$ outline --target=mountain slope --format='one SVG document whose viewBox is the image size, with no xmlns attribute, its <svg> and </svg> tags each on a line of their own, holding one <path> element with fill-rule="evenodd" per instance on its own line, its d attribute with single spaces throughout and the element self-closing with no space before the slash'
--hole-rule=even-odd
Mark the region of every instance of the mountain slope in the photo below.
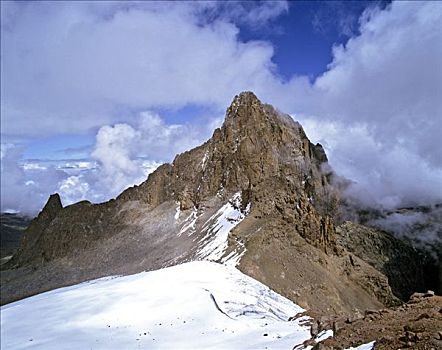
<svg viewBox="0 0 442 350">
<path fill-rule="evenodd" d="M 348 252 L 336 242 L 334 218 L 338 208 L 339 193 L 330 183 L 333 176 L 322 147 L 311 143 L 300 125 L 271 106 L 262 104 L 251 91 L 237 95 L 227 110 L 224 125 L 215 131 L 211 139 L 199 147 L 177 156 L 172 163 L 162 165 L 142 184 L 128 189 L 114 200 L 100 204 L 81 202 L 61 209 L 58 195 L 52 196 L 43 210 L 26 231 L 20 250 L 2 270 L 2 303 L 46 290 L 112 274 L 126 274 L 155 269 L 190 261 L 205 259 L 238 264 L 239 269 L 304 307 L 324 312 L 343 313 L 395 304 L 398 300 L 392 293 L 386 276 L 372 266 Z"/>
</svg>

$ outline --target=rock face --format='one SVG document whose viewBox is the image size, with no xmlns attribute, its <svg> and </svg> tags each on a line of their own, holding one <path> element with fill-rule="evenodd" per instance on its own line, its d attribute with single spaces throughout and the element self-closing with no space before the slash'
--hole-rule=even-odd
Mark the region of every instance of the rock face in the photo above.
<svg viewBox="0 0 442 350">
<path fill-rule="evenodd" d="M 48 203 L 26 232 L 20 250 L 7 265 L 2 274 L 2 303 L 51 288 L 111 274 L 123 274 L 159 268 L 195 259 L 207 259 L 238 264 L 239 269 L 304 307 L 326 312 L 343 313 L 395 304 L 398 300 L 392 293 L 386 276 L 373 266 L 347 251 L 337 242 L 334 221 L 339 201 L 338 192 L 329 184 L 333 175 L 327 163 L 327 158 L 321 145 L 311 144 L 300 125 L 271 106 L 261 103 L 252 92 L 244 92 L 237 96 L 227 110 L 224 125 L 215 130 L 211 139 L 199 147 L 177 156 L 171 164 L 163 164 L 140 185 L 129 188 L 114 200 L 100 204 L 82 202 L 63 208 L 57 195 L 51 196 Z"/>
<path fill-rule="evenodd" d="M 422 263 L 422 259 L 418 251 L 409 244 L 403 241 L 396 239 L 391 235 L 383 231 L 347 221 L 343 224 L 337 227 L 337 241 L 350 252 L 365 261 L 388 277 L 390 285 L 394 294 L 403 300 L 407 300 L 413 292 L 420 291 L 425 286 L 424 267 Z"/>
</svg>

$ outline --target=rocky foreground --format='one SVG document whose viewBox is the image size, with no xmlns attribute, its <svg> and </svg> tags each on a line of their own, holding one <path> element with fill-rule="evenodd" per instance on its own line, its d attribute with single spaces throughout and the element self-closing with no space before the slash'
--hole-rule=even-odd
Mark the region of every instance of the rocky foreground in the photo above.
<svg viewBox="0 0 442 350">
<path fill-rule="evenodd" d="M 305 346 L 313 346 L 313 350 L 321 350 L 344 349 L 375 341 L 374 349 L 379 350 L 404 349 L 429 350 L 442 349 L 442 297 L 436 295 L 431 290 L 426 293 L 414 293 L 408 302 L 398 307 L 376 310 L 366 310 L 363 315 L 357 315 L 345 318 L 321 316 L 311 312 L 305 313 L 314 318 L 310 321 L 312 339 L 304 342 Z M 323 330 L 333 330 L 333 336 L 318 343 L 313 339 Z"/>
</svg>

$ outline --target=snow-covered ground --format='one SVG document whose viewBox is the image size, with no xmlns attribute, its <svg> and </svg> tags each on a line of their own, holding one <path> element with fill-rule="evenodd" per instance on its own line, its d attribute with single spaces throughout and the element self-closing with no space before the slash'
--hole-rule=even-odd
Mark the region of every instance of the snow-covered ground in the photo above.
<svg viewBox="0 0 442 350">
<path fill-rule="evenodd" d="M 206 261 L 197 261 L 155 271 L 120 277 L 110 277 L 52 291 L 9 304 L 1 308 L 1 349 L 143 349 L 291 349 L 310 337 L 309 327 L 299 324 L 303 319 L 287 322 L 289 317 L 303 311 L 300 307 L 232 267 Z"/>
</svg>

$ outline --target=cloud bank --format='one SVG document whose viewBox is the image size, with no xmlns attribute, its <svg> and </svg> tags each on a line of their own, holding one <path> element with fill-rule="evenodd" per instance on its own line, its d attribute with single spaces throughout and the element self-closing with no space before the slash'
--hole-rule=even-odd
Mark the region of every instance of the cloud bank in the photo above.
<svg viewBox="0 0 442 350">
<path fill-rule="evenodd" d="M 332 165 L 337 172 L 356 182 L 352 187 L 353 194 L 359 197 L 367 204 L 388 207 L 416 205 L 442 202 L 442 153 L 438 144 L 442 127 L 442 31 L 439 25 L 442 20 L 442 6 L 438 3 L 408 3 L 396 2 L 384 11 L 374 10 L 366 11 L 360 20 L 360 35 L 350 39 L 346 45 L 334 48 L 334 58 L 329 66 L 329 70 L 316 80 L 307 96 L 308 102 L 300 111 L 299 119 L 304 122 L 308 134 L 314 139 L 324 143 Z"/>
<path fill-rule="evenodd" d="M 21 149 L 11 145 L 2 144 L 1 159 L 1 190 L 2 196 L 1 211 L 17 211 L 33 215 L 42 207 L 51 193 L 58 192 L 61 196 L 64 205 L 68 205 L 81 200 L 89 200 L 93 202 L 102 202 L 115 197 L 128 187 L 140 183 L 163 162 L 172 160 L 175 155 L 198 145 L 207 139 L 211 134 L 215 125 L 220 123 L 221 119 L 214 119 L 213 124 L 206 124 L 199 127 L 185 124 L 168 124 L 157 114 L 147 111 L 140 113 L 134 126 L 123 123 L 103 126 L 98 130 L 94 147 L 89 161 L 22 161 L 21 156 Z"/>
</svg>

